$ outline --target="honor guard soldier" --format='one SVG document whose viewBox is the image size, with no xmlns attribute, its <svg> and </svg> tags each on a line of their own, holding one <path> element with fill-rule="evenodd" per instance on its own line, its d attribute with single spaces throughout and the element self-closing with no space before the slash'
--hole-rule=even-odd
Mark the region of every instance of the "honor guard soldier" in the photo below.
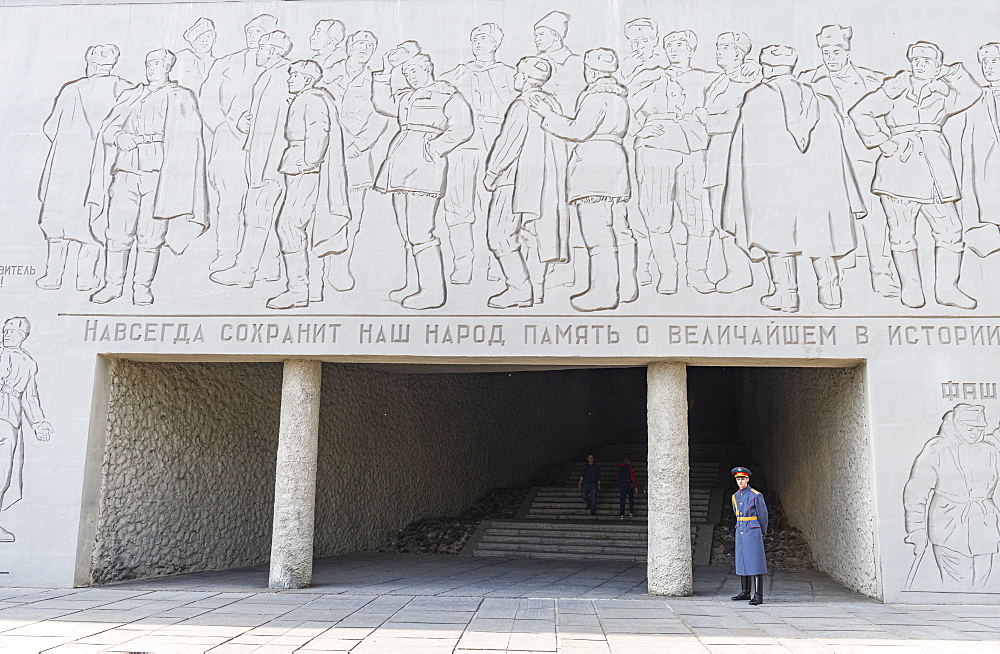
<svg viewBox="0 0 1000 654">
<path fill-rule="evenodd" d="M 750 470 L 744 467 L 737 467 L 731 470 L 739 489 L 732 497 L 732 505 L 736 517 L 735 542 L 735 561 L 736 573 L 741 579 L 742 590 L 740 594 L 732 597 L 733 601 L 748 600 L 750 605 L 760 605 L 763 601 L 763 575 L 767 574 L 767 566 L 765 556 L 763 538 L 768 526 L 768 511 L 762 494 L 749 486 Z M 753 586 L 753 593 L 751 597 L 751 581 Z"/>
</svg>

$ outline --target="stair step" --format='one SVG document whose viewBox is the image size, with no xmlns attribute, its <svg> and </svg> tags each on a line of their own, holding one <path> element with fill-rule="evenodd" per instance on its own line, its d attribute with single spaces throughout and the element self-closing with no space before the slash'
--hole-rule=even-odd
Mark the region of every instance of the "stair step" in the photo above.
<svg viewBox="0 0 1000 654">
<path fill-rule="evenodd" d="M 569 523 L 562 523 L 554 524 L 550 522 L 540 521 L 510 520 L 495 520 L 491 522 L 490 528 L 527 529 L 534 529 L 561 532 L 577 529 L 581 527 L 590 527 L 596 525 L 611 528 L 618 531 L 634 531 L 646 533 L 646 525 L 631 525 L 627 523 L 616 524 L 612 522 L 598 523 L 584 518 L 575 524 Z"/>
<path fill-rule="evenodd" d="M 645 541 L 647 537 L 645 530 L 639 531 L 604 529 L 603 527 L 617 527 L 617 525 L 594 525 L 590 528 L 581 524 L 577 530 L 554 533 L 550 530 L 540 529 L 526 529 L 522 527 L 513 528 L 493 525 L 486 532 L 486 537 L 535 538 L 555 538 L 579 540 L 600 540 L 606 538 L 611 538 L 634 541 L 638 540 Z"/>
<path fill-rule="evenodd" d="M 619 498 L 616 465 L 628 456 L 640 488 L 647 488 L 650 471 L 647 443 L 641 440 L 637 442 L 603 444 L 590 450 L 601 467 L 601 490 L 596 498 L 597 518 L 589 516 L 577 486 L 584 464 L 583 456 L 563 467 L 564 485 L 536 488 L 517 520 L 494 520 L 484 524 L 470 543 L 469 552 L 474 556 L 645 561 L 648 539 L 649 495 L 635 493 L 634 510 L 636 517 L 623 521 L 618 520 Z M 728 433 L 694 433 L 689 436 L 689 488 L 692 549 L 696 552 L 703 550 L 712 533 L 711 525 L 718 517 L 710 517 L 709 512 L 718 510 L 718 486 L 732 438 Z"/>
<path fill-rule="evenodd" d="M 498 550 L 540 553 L 544 552 L 574 554 L 613 554 L 639 556 L 647 556 L 647 546 L 635 547 L 626 547 L 610 545 L 605 546 L 597 545 L 542 544 L 526 543 L 492 543 L 483 541 L 478 544 L 477 550 Z"/>
<path fill-rule="evenodd" d="M 640 549 L 644 554 L 647 547 L 647 541 L 643 539 L 617 539 L 613 538 L 593 539 L 580 539 L 525 536 L 508 536 L 488 534 L 479 542 L 478 547 L 485 547 L 488 543 L 492 546 L 513 545 L 524 545 L 536 549 L 555 548 L 560 551 L 559 548 L 567 547 L 598 548 L 603 552 L 607 548 L 617 548 L 621 550 Z"/>
<path fill-rule="evenodd" d="M 530 511 L 543 510 L 550 512 L 563 512 L 569 514 L 576 514 L 587 509 L 587 505 L 578 500 L 577 501 L 559 502 L 555 501 L 551 502 L 547 501 L 532 503 L 528 510 Z M 617 513 L 620 505 L 617 499 L 613 502 L 597 500 L 596 507 L 598 511 L 608 511 L 613 510 Z M 634 506 L 635 511 L 648 511 L 648 507 L 645 503 L 641 504 L 636 502 Z M 704 508 L 708 505 L 699 505 L 698 509 Z"/>
<path fill-rule="evenodd" d="M 619 516 L 616 510 L 615 512 L 600 513 L 596 516 L 591 516 L 588 514 L 570 515 L 548 514 L 530 514 L 526 517 L 533 519 L 549 521 L 556 521 L 563 523 L 589 518 L 593 521 L 615 522 L 619 522 Z M 649 522 L 647 516 L 636 515 L 635 517 L 626 519 L 634 524 L 640 524 L 644 526 Z M 698 519 L 693 518 L 691 522 L 704 522 L 706 518 Z"/>
<path fill-rule="evenodd" d="M 475 556 L 490 557 L 527 558 L 592 560 L 610 561 L 614 560 L 634 562 L 646 562 L 646 556 L 630 555 L 625 555 L 610 553 L 587 554 L 575 553 L 515 551 L 495 550 L 481 550 L 477 548 L 474 553 Z"/>
</svg>

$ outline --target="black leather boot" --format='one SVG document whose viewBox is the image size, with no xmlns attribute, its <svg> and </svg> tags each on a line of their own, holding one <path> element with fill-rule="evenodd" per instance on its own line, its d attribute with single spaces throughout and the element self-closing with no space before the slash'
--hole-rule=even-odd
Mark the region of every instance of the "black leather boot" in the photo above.
<svg viewBox="0 0 1000 654">
<path fill-rule="evenodd" d="M 763 575 L 753 575 L 753 596 L 749 603 L 751 605 L 758 605 L 763 603 Z"/>
<path fill-rule="evenodd" d="M 736 595 L 731 598 L 734 601 L 744 601 L 751 598 L 751 580 L 750 576 L 740 575 L 742 591 L 740 594 Z"/>
</svg>

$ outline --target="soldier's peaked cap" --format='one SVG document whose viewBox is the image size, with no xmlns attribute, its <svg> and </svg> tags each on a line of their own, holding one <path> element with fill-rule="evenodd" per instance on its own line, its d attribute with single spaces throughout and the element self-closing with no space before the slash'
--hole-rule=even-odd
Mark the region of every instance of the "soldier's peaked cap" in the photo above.
<svg viewBox="0 0 1000 654">
<path fill-rule="evenodd" d="M 402 42 L 388 53 L 388 60 L 391 66 L 396 66 L 403 64 L 422 52 L 422 48 L 418 42 L 410 40 Z"/>
<path fill-rule="evenodd" d="M 346 28 L 342 20 L 336 19 L 322 19 L 316 23 L 316 29 L 326 33 L 328 35 L 335 41 L 338 43 L 344 39 L 346 34 Z"/>
<path fill-rule="evenodd" d="M 985 418 L 985 408 L 980 405 L 973 405 L 961 403 L 954 406 L 954 414 L 955 420 L 960 421 L 973 426 L 985 426 L 988 424 Z"/>
<path fill-rule="evenodd" d="M 11 324 L 16 329 L 18 329 L 24 332 L 25 336 L 30 335 L 31 327 L 29 320 L 25 317 L 21 316 L 13 317 L 6 320 L 3 324 L 4 328 Z"/>
<path fill-rule="evenodd" d="M 797 53 L 793 47 L 781 45 L 768 45 L 760 51 L 759 61 L 763 65 L 774 67 L 786 66 L 790 67 L 794 67 L 797 62 Z"/>
<path fill-rule="evenodd" d="M 551 65 L 549 61 L 543 58 L 535 56 L 525 56 L 517 63 L 517 70 L 523 73 L 528 78 L 543 82 L 547 81 L 551 76 Z"/>
<path fill-rule="evenodd" d="M 816 36 L 817 45 L 821 48 L 828 46 L 840 46 L 849 50 L 851 41 L 853 34 L 853 28 L 849 26 L 831 25 L 827 25 L 822 27 L 820 32 Z"/>
<path fill-rule="evenodd" d="M 617 55 L 613 50 L 605 48 L 597 48 L 586 52 L 584 58 L 584 65 L 594 70 L 611 73 L 617 71 L 619 64 Z"/>
<path fill-rule="evenodd" d="M 161 49 L 153 50 L 146 54 L 145 61 L 158 60 L 176 61 L 176 56 L 171 50 Z"/>
<path fill-rule="evenodd" d="M 378 43 L 378 39 L 372 32 L 365 30 L 361 30 L 350 35 L 347 39 L 347 47 L 350 47 L 353 43 L 360 42 L 367 42 L 373 44 L 377 49 Z"/>
<path fill-rule="evenodd" d="M 479 35 L 485 35 L 492 39 L 497 45 L 501 44 L 504 36 L 504 33 L 500 26 L 494 23 L 485 23 L 474 28 L 470 34 L 470 40 Z"/>
<path fill-rule="evenodd" d="M 551 11 L 540 20 L 533 25 L 535 30 L 543 27 L 551 30 L 557 34 L 560 38 L 565 39 L 568 32 L 569 15 L 560 11 Z"/>
<path fill-rule="evenodd" d="M 655 20 L 648 18 L 637 18 L 626 23 L 624 27 L 624 33 L 628 39 L 633 36 L 650 36 L 654 37 L 658 36 L 658 26 Z"/>
<path fill-rule="evenodd" d="M 981 62 L 986 58 L 1000 58 L 1000 43 L 993 42 L 982 45 L 978 50 L 977 55 L 979 61 Z"/>
<path fill-rule="evenodd" d="M 744 467 L 736 467 L 731 470 L 731 474 L 735 477 L 745 477 L 749 478 L 752 474 L 750 470 Z"/>
<path fill-rule="evenodd" d="M 268 32 L 274 31 L 277 25 L 277 19 L 273 16 L 269 14 L 261 14 L 252 19 L 245 24 L 244 30 L 254 27 L 259 27 Z"/>
<path fill-rule="evenodd" d="M 427 68 L 433 67 L 433 63 L 429 55 L 425 53 L 420 53 L 405 61 L 403 65 L 410 64 L 419 64 Z"/>
<path fill-rule="evenodd" d="M 266 45 L 273 46 L 281 50 L 283 55 L 287 55 L 292 50 L 292 43 L 289 37 L 283 31 L 277 30 L 264 35 L 259 41 L 259 45 Z"/>
<path fill-rule="evenodd" d="M 732 45 L 739 49 L 745 54 L 749 53 L 752 48 L 752 44 L 751 40 L 745 33 L 739 32 L 725 32 L 718 36 L 716 46 L 728 45 Z"/>
<path fill-rule="evenodd" d="M 321 66 L 316 61 L 310 60 L 300 60 L 288 65 L 288 73 L 298 73 L 309 76 L 315 81 L 322 79 L 323 73 Z"/>
<path fill-rule="evenodd" d="M 685 42 L 690 48 L 693 51 L 697 49 L 698 41 L 697 36 L 692 30 L 678 30 L 669 33 L 664 37 L 663 42 L 664 46 L 672 42 L 679 41 Z"/>
<path fill-rule="evenodd" d="M 192 42 L 204 34 L 215 30 L 214 22 L 207 18 L 203 17 L 198 19 L 195 23 L 184 32 L 183 36 L 186 41 Z"/>
<path fill-rule="evenodd" d="M 85 57 L 86 62 L 95 63 L 101 65 L 113 65 L 117 63 L 120 53 L 118 46 L 111 44 L 104 44 L 100 45 L 94 45 L 88 48 Z"/>
<path fill-rule="evenodd" d="M 934 60 L 939 64 L 943 62 L 943 52 L 940 47 L 933 43 L 923 41 L 919 41 L 909 46 L 907 52 L 907 59 L 911 60 L 918 57 L 928 58 Z"/>
</svg>

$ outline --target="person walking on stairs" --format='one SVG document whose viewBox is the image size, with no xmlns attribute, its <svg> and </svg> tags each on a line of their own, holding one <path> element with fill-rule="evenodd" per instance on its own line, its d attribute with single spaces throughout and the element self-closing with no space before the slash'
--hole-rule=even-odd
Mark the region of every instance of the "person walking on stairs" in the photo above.
<svg viewBox="0 0 1000 654">
<path fill-rule="evenodd" d="M 629 508 L 628 517 L 630 518 L 634 517 L 634 505 L 635 493 L 638 487 L 634 471 L 629 458 L 625 457 L 622 463 L 618 464 L 617 469 L 617 480 L 619 492 L 620 520 L 624 520 L 626 516 L 625 510 L 626 500 L 627 499 Z"/>
<path fill-rule="evenodd" d="M 763 575 L 768 574 L 764 548 L 763 537 L 767 530 L 768 522 L 768 511 L 762 494 L 749 486 L 750 470 L 744 467 L 737 467 L 731 470 L 739 489 L 732 497 L 732 504 L 736 519 L 735 542 L 735 563 L 736 573 L 741 579 L 742 589 L 740 594 L 732 597 L 733 601 L 748 600 L 750 605 L 758 605 L 763 603 Z"/>
<path fill-rule="evenodd" d="M 600 466 L 596 464 L 594 454 L 587 455 L 587 462 L 583 466 L 581 475 L 578 481 L 578 489 L 582 490 L 581 495 L 592 515 L 596 516 L 596 510 L 597 494 L 600 489 L 601 470 Z"/>
</svg>

